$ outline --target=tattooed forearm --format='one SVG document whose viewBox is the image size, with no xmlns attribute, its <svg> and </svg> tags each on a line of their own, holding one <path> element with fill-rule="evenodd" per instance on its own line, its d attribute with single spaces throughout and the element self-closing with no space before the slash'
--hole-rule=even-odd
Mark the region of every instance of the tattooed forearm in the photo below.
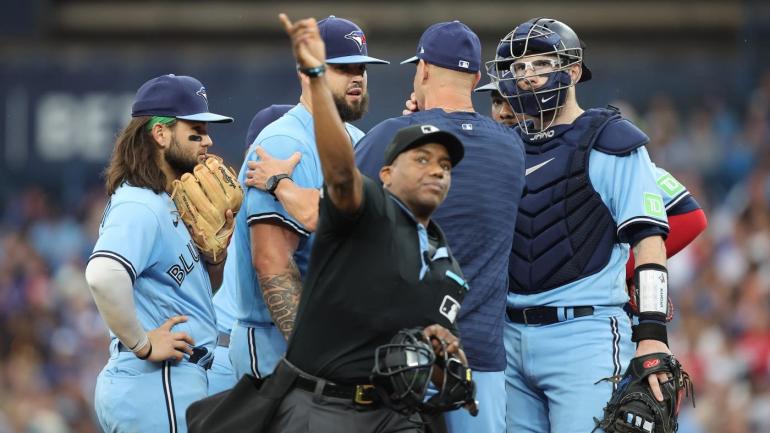
<svg viewBox="0 0 770 433">
<path fill-rule="evenodd" d="M 293 329 L 298 305 L 301 292 L 301 279 L 299 271 L 293 260 L 290 259 L 288 268 L 282 274 L 263 275 L 258 276 L 265 303 L 272 317 L 275 324 L 287 340 Z"/>
</svg>

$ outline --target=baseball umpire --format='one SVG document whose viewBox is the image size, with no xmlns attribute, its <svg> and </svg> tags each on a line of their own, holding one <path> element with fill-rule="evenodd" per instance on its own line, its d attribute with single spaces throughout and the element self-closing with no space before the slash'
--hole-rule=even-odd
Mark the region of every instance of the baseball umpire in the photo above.
<svg viewBox="0 0 770 433">
<path fill-rule="evenodd" d="M 285 358 L 261 387 L 258 409 L 242 417 L 243 424 L 208 424 L 207 418 L 196 418 L 196 404 L 188 414 L 193 432 L 212 427 L 236 429 L 247 425 L 251 430 L 288 433 L 308 431 L 309 425 L 313 432 L 422 432 L 422 425 L 408 415 L 383 406 L 372 384 L 376 348 L 386 346 L 401 328 L 422 327 L 426 335 L 445 342 L 445 350 L 434 345 L 436 352 L 453 354 L 465 361 L 458 339 L 453 333 L 460 303 L 467 290 L 467 285 L 439 227 L 431 219 L 431 214 L 443 201 L 450 187 L 452 170 L 463 158 L 463 146 L 455 136 L 430 125 L 414 125 L 399 132 L 385 152 L 386 165 L 379 174 L 384 185 L 362 175 L 355 167 L 352 144 L 334 104 L 324 73 L 325 48 L 314 19 L 304 20 L 293 24 L 282 14 L 283 25 L 291 38 L 300 71 L 308 77 L 313 101 L 314 130 L 324 181 L 319 209 L 319 224 L 294 329 Z M 416 353 L 406 358 L 418 363 Z"/>
<path fill-rule="evenodd" d="M 110 198 L 105 210 L 97 241 L 86 269 L 86 278 L 100 313 L 111 331 L 110 360 L 98 376 L 95 395 L 96 413 L 104 432 L 157 431 L 186 432 L 184 413 L 189 404 L 207 395 L 206 369 L 210 366 L 217 335 L 212 300 L 212 288 L 221 285 L 224 259 L 207 256 L 196 247 L 171 196 L 172 181 L 189 172 L 206 157 L 208 150 L 213 144 L 206 125 L 211 122 L 232 122 L 231 118 L 208 112 L 207 91 L 197 79 L 186 76 L 164 75 L 148 81 L 138 90 L 132 109 L 133 118 L 118 137 L 110 164 L 106 171 L 106 188 Z"/>
<path fill-rule="evenodd" d="M 477 397 L 482 411 L 474 419 L 463 411 L 448 412 L 445 418 L 450 432 L 482 431 L 489 433 L 505 432 L 505 389 L 504 385 L 505 351 L 502 339 L 509 253 L 513 240 L 518 204 L 524 185 L 524 158 L 522 141 L 514 131 L 474 111 L 471 99 L 472 91 L 480 79 L 481 51 L 479 39 L 471 29 L 459 21 L 433 24 L 423 33 L 417 46 L 416 55 L 402 63 L 416 63 L 413 85 L 417 112 L 380 122 L 356 146 L 356 161 L 362 173 L 373 178 L 383 166 L 383 149 L 399 129 L 414 124 L 429 123 L 455 134 L 463 141 L 466 151 L 463 164 L 453 171 L 453 187 L 444 204 L 436 212 L 434 218 L 444 229 L 471 288 L 459 314 L 458 324 L 477 387 Z"/>
<path fill-rule="evenodd" d="M 274 183 L 267 192 L 251 188 L 247 190 L 244 201 L 245 212 L 238 214 L 234 239 L 237 250 L 237 320 L 231 333 L 230 356 L 237 378 L 247 373 L 257 377 L 270 373 L 285 351 L 287 340 L 292 331 L 302 286 L 302 278 L 306 269 L 314 235 L 288 212 L 272 193 L 277 186 L 288 181 L 289 176 L 285 175 L 274 179 Z M 384 64 L 388 62 L 368 56 L 366 37 L 359 27 L 351 21 L 331 16 L 319 23 L 321 34 L 329 49 L 327 78 L 334 94 L 335 106 L 345 122 L 357 120 L 366 112 L 368 100 L 366 66 L 370 64 Z M 304 188 L 320 188 L 323 181 L 314 139 L 312 111 L 315 103 L 309 96 L 309 77 L 299 74 L 302 91 L 299 103 L 276 121 L 265 127 L 256 138 L 254 144 L 280 158 L 287 158 L 299 151 L 303 157 L 293 174 L 292 181 Z M 244 183 L 248 161 L 258 158 L 256 146 L 252 146 L 242 166 L 239 181 Z M 354 142 L 364 134 L 351 124 L 345 125 Z M 317 206 L 317 197 L 311 204 Z"/>
</svg>

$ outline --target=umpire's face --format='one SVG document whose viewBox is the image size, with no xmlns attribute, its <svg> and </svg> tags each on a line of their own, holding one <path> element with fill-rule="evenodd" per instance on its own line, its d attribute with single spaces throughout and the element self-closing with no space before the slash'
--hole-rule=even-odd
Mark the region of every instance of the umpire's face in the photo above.
<svg viewBox="0 0 770 433">
<path fill-rule="evenodd" d="M 443 145 L 435 143 L 428 143 L 406 151 L 398 155 L 391 165 L 383 167 L 380 173 L 380 177 L 385 187 L 408 206 L 417 217 L 430 216 L 433 212 L 445 199 L 450 187 L 452 166 L 449 154 Z"/>
<path fill-rule="evenodd" d="M 368 108 L 367 77 L 365 64 L 328 64 L 326 76 L 328 85 L 331 90 L 338 110 L 343 121 L 348 122 L 360 119 L 366 112 Z"/>
</svg>

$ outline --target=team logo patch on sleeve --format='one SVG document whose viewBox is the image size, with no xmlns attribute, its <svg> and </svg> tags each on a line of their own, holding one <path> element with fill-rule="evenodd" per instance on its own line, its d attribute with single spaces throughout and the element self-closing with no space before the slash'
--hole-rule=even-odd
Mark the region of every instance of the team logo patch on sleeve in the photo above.
<svg viewBox="0 0 770 433">
<path fill-rule="evenodd" d="M 443 300 L 440 309 L 440 313 L 448 319 L 450 323 L 454 323 L 459 312 L 460 308 L 460 303 L 450 296 L 446 295 Z"/>
<path fill-rule="evenodd" d="M 665 209 L 662 198 L 659 194 L 644 192 L 644 211 L 646 215 L 652 217 L 661 219 L 665 218 Z"/>
</svg>

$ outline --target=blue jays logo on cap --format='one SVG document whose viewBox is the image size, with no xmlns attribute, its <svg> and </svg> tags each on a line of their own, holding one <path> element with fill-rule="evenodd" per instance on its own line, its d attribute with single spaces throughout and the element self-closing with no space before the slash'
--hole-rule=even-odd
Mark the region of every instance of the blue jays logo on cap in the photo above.
<svg viewBox="0 0 770 433">
<path fill-rule="evenodd" d="M 319 31 L 323 40 L 326 45 L 327 64 L 370 64 L 374 63 L 387 64 L 389 62 L 368 56 L 366 36 L 359 26 L 348 20 L 336 17 L 332 15 L 318 22 Z"/>
<path fill-rule="evenodd" d="M 360 52 L 362 52 L 364 47 L 366 44 L 366 39 L 365 34 L 361 31 L 353 31 L 346 35 L 345 34 L 345 38 L 354 41 L 358 47 Z"/>
<path fill-rule="evenodd" d="M 208 104 L 208 101 L 205 87 L 201 87 L 196 93 L 199 97 L 200 95 Z"/>
</svg>

